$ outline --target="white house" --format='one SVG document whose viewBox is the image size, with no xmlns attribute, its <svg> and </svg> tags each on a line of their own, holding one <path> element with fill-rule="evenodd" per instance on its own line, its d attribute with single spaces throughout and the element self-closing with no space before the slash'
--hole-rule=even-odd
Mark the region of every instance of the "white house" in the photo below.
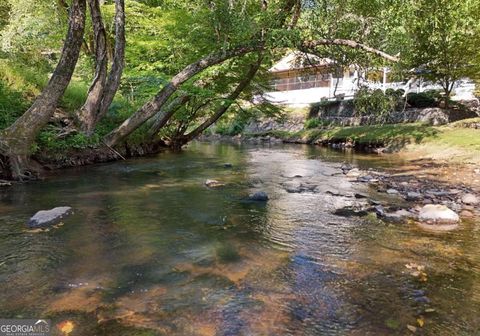
<svg viewBox="0 0 480 336">
<path fill-rule="evenodd" d="M 314 55 L 298 52 L 289 53 L 273 66 L 269 70 L 272 76 L 272 85 L 273 91 L 265 93 L 264 97 L 272 103 L 295 106 L 305 106 L 326 99 L 333 99 L 352 98 L 360 86 L 367 86 L 373 89 L 402 89 L 407 92 L 419 92 L 434 89 L 442 89 L 437 85 L 428 85 L 419 80 L 411 80 L 403 82 L 390 82 L 388 77 L 389 69 L 385 68 L 379 71 L 374 71 L 378 80 L 367 80 L 365 73 L 361 73 L 355 65 L 340 68 L 333 60 L 326 58 L 320 58 Z M 454 98 L 465 100 L 474 99 L 473 93 L 474 89 L 474 84 L 468 81 L 461 81 L 454 91 Z"/>
</svg>

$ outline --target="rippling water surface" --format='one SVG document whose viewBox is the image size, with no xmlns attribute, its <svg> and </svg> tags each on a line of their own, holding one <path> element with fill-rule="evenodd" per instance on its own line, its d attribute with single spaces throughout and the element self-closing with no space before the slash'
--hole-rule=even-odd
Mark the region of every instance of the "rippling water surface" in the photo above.
<svg viewBox="0 0 480 336">
<path fill-rule="evenodd" d="M 409 326 L 421 335 L 480 335 L 480 243 L 479 222 L 465 222 L 453 233 L 434 234 L 423 232 L 411 224 L 386 224 L 371 218 L 347 218 L 334 215 L 335 210 L 358 201 L 352 195 L 356 193 L 370 194 L 372 198 L 381 197 L 364 185 L 349 182 L 338 167 L 345 161 L 367 168 L 402 164 L 374 156 L 356 155 L 307 146 L 239 147 L 228 145 L 193 144 L 181 154 L 164 153 L 155 157 L 61 171 L 45 181 L 17 186 L 0 191 L 0 318 L 50 318 L 54 323 L 73 321 L 75 335 L 410 335 Z M 35 211 L 62 205 L 72 206 L 76 211 L 62 227 L 41 233 L 27 232 L 23 225 Z M 248 193 L 263 189 L 271 197 L 267 205 L 245 201 Z M 415 277 L 405 264 L 425 266 L 426 277 Z M 205 179 L 216 179 L 226 184 L 223 188 L 209 189 L 204 186 Z M 301 193 L 287 192 L 288 186 L 301 183 L 309 188 Z M 226 162 L 232 163 L 232 168 L 223 167 Z"/>
</svg>

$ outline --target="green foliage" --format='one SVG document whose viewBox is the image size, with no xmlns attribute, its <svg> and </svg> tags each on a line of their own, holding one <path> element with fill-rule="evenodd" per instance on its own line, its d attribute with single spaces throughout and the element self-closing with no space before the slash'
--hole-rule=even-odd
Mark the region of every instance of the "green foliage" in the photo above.
<svg viewBox="0 0 480 336">
<path fill-rule="evenodd" d="M 418 108 L 435 107 L 439 105 L 442 95 L 438 91 L 434 90 L 424 91 L 426 92 L 416 93 L 411 93 L 407 94 L 407 102 L 410 106 Z"/>
<path fill-rule="evenodd" d="M 25 98 L 25 99 L 30 100 L 38 95 L 45 84 L 47 84 L 49 67 L 44 63 L 29 63 L 27 59 L 20 57 L 15 60 L 0 59 L 0 81 L 14 91 L 21 92 Z"/>
<path fill-rule="evenodd" d="M 354 105 L 356 116 L 374 115 L 380 117 L 380 118 L 385 117 L 390 113 L 396 109 L 403 93 L 402 91 L 387 90 L 385 93 L 380 89 L 372 90 L 366 87 L 361 87 L 356 93 L 354 99 Z"/>
<path fill-rule="evenodd" d="M 59 130 L 52 125 L 50 125 L 41 132 L 38 137 L 35 145 L 33 151 L 44 150 L 48 152 L 65 152 L 71 149 L 83 149 L 97 145 L 99 143 L 100 139 L 98 135 L 95 135 L 91 137 L 88 137 L 82 133 L 74 133 L 67 136 L 63 137 L 59 135 Z"/>
<path fill-rule="evenodd" d="M 428 80 L 441 84 L 444 90 L 447 100 L 456 81 L 464 77 L 472 77 L 480 71 L 480 61 L 478 51 L 480 47 L 480 0 L 421 0 L 412 2 L 406 11 L 410 11 L 409 20 L 405 25 L 409 39 L 405 45 L 407 51 L 401 55 L 407 69 L 413 67 L 419 69 L 419 75 Z"/>
<path fill-rule="evenodd" d="M 42 57 L 42 53 L 48 53 L 60 49 L 62 42 L 67 21 L 67 13 L 65 8 L 61 5 L 62 1 L 34 0 L 36 1 L 24 0 L 1 0 L 6 2 L 5 6 L 0 6 L 0 8 L 8 8 L 8 25 L 4 20 L 4 26 L 2 31 L 0 31 L 1 38 L 0 49 L 15 54 L 28 54 L 39 61 Z"/>
<path fill-rule="evenodd" d="M 6 85 L 0 80 L 0 129 L 4 129 L 14 122 L 24 111 L 28 106 L 27 102 L 22 95 L 22 93 L 13 90 Z"/>
<path fill-rule="evenodd" d="M 322 125 L 322 121 L 320 119 L 316 118 L 310 118 L 305 121 L 304 126 L 305 129 L 309 129 L 316 128 Z"/>
<path fill-rule="evenodd" d="M 76 80 L 72 80 L 66 90 L 64 95 L 60 103 L 60 107 L 64 108 L 66 111 L 73 112 L 79 109 L 85 102 L 87 96 L 88 88 L 89 84 Z"/>
</svg>

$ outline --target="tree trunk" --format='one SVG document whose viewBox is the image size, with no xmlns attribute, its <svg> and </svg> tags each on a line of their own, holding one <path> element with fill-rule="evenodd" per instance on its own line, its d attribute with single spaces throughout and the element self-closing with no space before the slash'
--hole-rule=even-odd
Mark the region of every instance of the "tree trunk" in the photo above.
<svg viewBox="0 0 480 336">
<path fill-rule="evenodd" d="M 182 84 L 203 70 L 211 66 L 221 63 L 226 60 L 234 57 L 243 55 L 256 50 L 260 47 L 245 46 L 234 49 L 211 54 L 189 65 L 176 75 L 172 79 L 156 96 L 145 104 L 136 112 L 119 126 L 106 136 L 104 140 L 106 144 L 112 147 L 116 145 L 154 115 L 158 112 L 163 105 L 168 99 L 178 88 Z M 170 118 L 163 117 L 160 122 L 166 122 Z"/>
<path fill-rule="evenodd" d="M 112 67 L 108 77 L 106 86 L 96 120 L 97 123 L 107 112 L 120 85 L 121 77 L 123 72 L 124 64 L 126 40 L 125 33 L 125 7 L 124 0 L 116 0 L 115 3 L 115 45 L 113 57 Z"/>
<path fill-rule="evenodd" d="M 94 41 L 95 59 L 96 65 L 94 78 L 87 95 L 86 101 L 77 114 L 77 118 L 82 132 L 89 133 L 93 126 L 95 121 L 95 116 L 100 106 L 101 99 L 105 87 L 107 76 L 107 68 L 108 60 L 106 50 L 106 34 L 102 18 L 100 7 L 98 0 L 88 0 L 92 21 L 94 36 Z"/>
<path fill-rule="evenodd" d="M 78 114 L 78 120 L 82 131 L 88 135 L 92 134 L 96 125 L 107 112 L 110 105 L 118 89 L 124 66 L 125 46 L 126 42 L 125 37 L 125 21 L 124 0 L 115 0 L 115 45 L 113 54 L 112 67 L 107 79 L 107 65 L 108 63 L 106 35 L 103 23 L 98 0 L 89 0 L 92 16 L 92 20 L 94 29 L 96 50 L 95 49 L 96 63 L 96 69 L 94 81 L 90 87 L 87 99 L 84 105 L 80 110 Z"/>
<path fill-rule="evenodd" d="M 174 141 L 175 145 L 180 147 L 199 136 L 209 127 L 225 114 L 229 108 L 240 95 L 248 86 L 251 82 L 255 76 L 259 69 L 263 58 L 261 54 L 260 54 L 256 63 L 250 66 L 250 68 L 243 79 L 239 83 L 233 92 L 230 93 L 222 104 L 213 115 L 212 115 L 195 129 L 189 133 L 185 135 Z"/>
<path fill-rule="evenodd" d="M 161 108 L 159 112 L 155 115 L 154 120 L 147 134 L 148 137 L 154 137 L 166 123 L 170 118 L 180 107 L 186 103 L 191 99 L 191 95 L 187 93 L 181 95 L 165 106 Z"/>
<path fill-rule="evenodd" d="M 58 103 L 69 83 L 77 62 L 82 44 L 85 24 L 85 18 L 86 4 L 85 0 L 73 0 L 70 10 L 69 19 L 69 27 L 59 62 L 56 67 L 48 83 L 29 109 L 10 126 L 2 132 L 0 139 L 0 151 L 6 160 L 8 168 L 8 174 L 10 178 L 22 180 L 33 177 L 31 171 L 29 171 L 29 160 L 28 158 L 31 147 L 41 129 L 46 125 L 53 114 Z"/>
</svg>

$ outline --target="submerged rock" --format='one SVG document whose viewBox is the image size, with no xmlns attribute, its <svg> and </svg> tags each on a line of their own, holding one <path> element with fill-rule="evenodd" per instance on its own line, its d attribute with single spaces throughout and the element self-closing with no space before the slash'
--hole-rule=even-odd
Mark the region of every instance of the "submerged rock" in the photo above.
<svg viewBox="0 0 480 336">
<path fill-rule="evenodd" d="M 344 217 L 364 217 L 368 215 L 369 214 L 367 210 L 362 209 L 358 209 L 350 206 L 346 206 L 346 207 L 341 208 L 334 211 L 333 214 L 337 216 Z"/>
<path fill-rule="evenodd" d="M 315 192 L 317 188 L 317 185 L 308 184 L 293 182 L 287 182 L 282 184 L 285 190 L 289 193 L 296 193 L 311 192 Z"/>
<path fill-rule="evenodd" d="M 460 212 L 460 217 L 465 218 L 473 218 L 475 217 L 474 213 L 470 212 L 472 211 L 466 210 L 464 210 Z"/>
<path fill-rule="evenodd" d="M 209 179 L 205 181 L 205 185 L 210 188 L 215 188 L 220 187 L 225 185 L 217 180 Z"/>
<path fill-rule="evenodd" d="M 26 225 L 30 228 L 40 228 L 45 227 L 56 224 L 63 218 L 69 214 L 73 213 L 73 208 L 66 206 L 64 207 L 56 207 L 52 209 L 48 210 L 43 210 L 39 211 L 32 217 L 30 219 Z"/>
<path fill-rule="evenodd" d="M 384 214 L 384 216 L 385 220 L 393 222 L 403 222 L 411 218 L 414 218 L 415 216 L 414 214 L 406 210 L 403 209 L 392 212 L 388 212 Z"/>
<path fill-rule="evenodd" d="M 266 192 L 262 191 L 258 191 L 258 192 L 253 193 L 249 195 L 248 199 L 252 201 L 265 202 L 269 200 L 268 194 Z"/>
</svg>

